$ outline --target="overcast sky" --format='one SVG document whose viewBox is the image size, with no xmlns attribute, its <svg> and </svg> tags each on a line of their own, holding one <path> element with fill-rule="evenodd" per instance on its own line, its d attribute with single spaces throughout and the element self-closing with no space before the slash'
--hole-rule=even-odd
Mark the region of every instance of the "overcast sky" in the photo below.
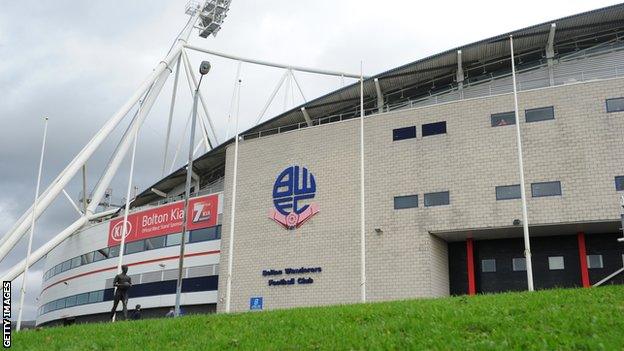
<svg viewBox="0 0 624 351">
<path fill-rule="evenodd" d="M 50 118 L 42 182 L 42 191 L 105 122 L 127 99 L 164 56 L 187 19 L 184 0 L 34 1 L 2 1 L 0 20 L 0 237 L 33 202 L 44 115 Z M 465 44 L 539 23 L 617 3 L 603 0 L 527 1 L 510 6 L 498 1 L 440 1 L 386 0 L 381 2 L 365 0 L 234 0 L 224 26 L 216 38 L 201 39 L 194 33 L 191 38 L 192 44 L 232 54 L 283 63 L 358 73 L 362 60 L 365 75 L 370 75 Z M 141 191 L 161 177 L 166 120 L 173 79 L 170 78 L 140 134 L 134 183 Z M 212 70 L 201 85 L 220 139 L 225 139 L 236 66 L 233 61 L 190 53 L 195 72 L 202 58 L 212 61 Z M 283 72 L 279 70 L 245 64 L 242 69 L 240 115 L 242 130 L 251 127 Z M 33 247 L 37 248 L 78 217 L 69 204 L 62 196 L 38 219 Z M 190 92 L 183 78 L 180 83 L 169 157 L 171 161 L 190 109 Z M 340 87 L 340 78 L 296 73 L 306 98 L 310 99 Z M 92 189 L 121 134 L 117 130 L 88 163 L 88 183 Z M 43 261 L 30 270 L 25 319 L 35 319 L 36 300 L 40 292 Z M 264 119 L 303 102 L 292 87 L 287 100 L 281 90 Z M 114 198 L 119 202 L 125 194 L 129 165 L 126 161 L 112 184 Z M 0 276 L 25 256 L 26 246 L 24 239 L 0 265 Z M 75 200 L 82 188 L 79 175 L 65 188 Z M 19 279 L 14 282 L 14 303 L 20 298 L 17 292 L 21 283 Z M 183 164 L 180 156 L 175 168 Z M 183 146 L 179 155 L 187 153 Z"/>
</svg>

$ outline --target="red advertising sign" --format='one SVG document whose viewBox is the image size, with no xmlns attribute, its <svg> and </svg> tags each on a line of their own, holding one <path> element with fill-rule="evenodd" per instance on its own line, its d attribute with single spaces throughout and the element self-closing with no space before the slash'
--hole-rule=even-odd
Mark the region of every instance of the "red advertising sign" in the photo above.
<svg viewBox="0 0 624 351">
<path fill-rule="evenodd" d="M 184 202 L 181 201 L 156 208 L 130 214 L 126 223 L 126 237 L 125 242 L 130 242 L 158 236 L 181 232 L 182 228 L 184 209 Z M 191 215 L 187 219 L 187 229 L 190 230 L 205 228 L 217 225 L 218 195 L 209 195 L 206 196 L 189 199 L 189 207 Z M 113 220 L 109 224 L 108 246 L 115 246 L 120 244 L 124 230 L 123 225 L 123 216 Z"/>
</svg>

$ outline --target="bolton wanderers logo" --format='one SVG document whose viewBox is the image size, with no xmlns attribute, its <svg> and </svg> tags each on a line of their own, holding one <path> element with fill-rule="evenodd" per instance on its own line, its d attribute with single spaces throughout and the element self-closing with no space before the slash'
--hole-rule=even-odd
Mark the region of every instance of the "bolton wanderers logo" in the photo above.
<svg viewBox="0 0 624 351">
<path fill-rule="evenodd" d="M 283 170 L 278 176 L 275 181 L 272 194 L 274 207 L 269 213 L 269 217 L 287 229 L 295 229 L 302 225 L 319 211 L 318 204 L 309 201 L 315 197 L 316 189 L 316 184 L 314 176 L 306 167 L 292 166 Z"/>
</svg>

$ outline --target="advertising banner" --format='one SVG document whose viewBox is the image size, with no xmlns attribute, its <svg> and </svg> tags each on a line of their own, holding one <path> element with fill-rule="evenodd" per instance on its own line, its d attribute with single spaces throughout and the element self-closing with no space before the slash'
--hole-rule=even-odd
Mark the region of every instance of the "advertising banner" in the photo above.
<svg viewBox="0 0 624 351">
<path fill-rule="evenodd" d="M 181 232 L 182 228 L 184 209 L 184 202 L 180 201 L 159 207 L 146 210 L 130 214 L 126 223 L 126 243 L 153 237 Z M 187 229 L 192 230 L 210 227 L 217 225 L 218 209 L 218 195 L 214 194 L 190 199 L 189 204 L 190 215 L 187 219 Z M 121 243 L 123 232 L 123 216 L 109 222 L 108 246 L 115 246 Z"/>
</svg>

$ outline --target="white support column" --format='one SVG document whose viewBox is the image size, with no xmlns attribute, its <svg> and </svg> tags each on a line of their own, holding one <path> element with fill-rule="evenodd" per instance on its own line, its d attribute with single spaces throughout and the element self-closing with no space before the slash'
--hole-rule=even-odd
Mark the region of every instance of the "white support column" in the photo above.
<svg viewBox="0 0 624 351">
<path fill-rule="evenodd" d="M 554 86 L 554 71 L 553 67 L 554 63 L 554 40 L 556 27 L 556 23 L 552 23 L 551 25 L 549 34 L 545 50 L 547 60 L 549 77 L 550 86 Z"/>
<path fill-rule="evenodd" d="M 193 99 L 195 98 L 196 84 L 194 81 L 194 77 L 192 71 L 192 67 L 189 60 L 184 60 L 184 66 L 188 85 L 190 94 Z M 200 113 L 200 118 L 199 118 L 201 130 L 206 150 L 212 149 L 213 145 L 210 139 L 208 132 L 208 127 L 206 121 L 202 118 Z M 205 113 L 208 114 L 207 109 L 204 109 Z M 201 92 L 198 92 L 198 93 L 201 98 Z M 212 132 L 214 135 L 214 128 Z"/>
<path fill-rule="evenodd" d="M 46 142 L 47 137 L 48 117 L 44 117 L 44 129 L 38 171 L 34 201 L 34 206 L 36 206 L 38 200 L 41 180 L 42 169 Z M 24 299 L 25 299 L 28 269 L 29 265 L 26 264 L 22 280 L 17 320 L 16 331 L 20 331 L 21 327 Z M 36 219 L 34 215 L 31 215 L 31 221 L 30 232 L 28 242 L 26 257 L 26 263 L 30 261 Z"/>
<path fill-rule="evenodd" d="M 172 96 L 170 106 L 166 135 L 164 151 L 162 172 L 161 176 L 164 177 L 167 163 L 168 151 L 170 136 L 172 122 L 175 104 L 178 84 L 181 59 L 179 56 L 176 64 L 176 68 L 174 80 L 172 92 Z"/>
<path fill-rule="evenodd" d="M 366 240 L 365 233 L 366 235 L 365 226 L 365 179 L 364 148 L 364 118 L 365 114 L 364 107 L 364 90 L 363 86 L 362 62 L 361 64 L 360 87 L 360 205 L 360 239 L 361 273 L 361 280 L 360 284 L 361 294 L 361 302 L 366 303 Z"/>
<path fill-rule="evenodd" d="M 176 146 L 176 150 L 170 166 L 169 173 L 172 173 L 180 151 L 182 146 L 182 144 L 185 139 L 186 133 L 189 128 L 190 123 L 192 116 L 192 110 L 189 114 L 185 123 L 185 126 L 182 134 Z"/>
<path fill-rule="evenodd" d="M 375 78 L 374 81 L 376 91 L 377 99 L 377 103 L 378 113 L 383 113 L 383 109 L 384 103 L 383 94 L 381 90 L 378 78 Z"/>
<path fill-rule="evenodd" d="M 290 74 L 297 87 L 304 102 L 308 102 L 307 101 L 301 87 L 292 70 L 290 70 Z"/>
<path fill-rule="evenodd" d="M 63 188 L 62 192 L 66 198 L 70 203 L 72 206 L 80 216 L 84 215 L 84 214 L 77 205 L 71 198 L 67 192 Z"/>
<path fill-rule="evenodd" d="M 261 111 L 256 121 L 255 120 L 255 125 L 256 125 L 261 121 L 270 105 L 281 87 L 288 74 L 288 71 L 285 71 L 278 82 L 278 83 L 273 91 L 270 96 L 267 102 Z"/>
<path fill-rule="evenodd" d="M 301 110 L 302 113 L 305 119 L 307 124 L 309 127 L 313 126 L 313 122 L 306 109 L 304 108 L 306 107 L 302 107 Z"/>
<path fill-rule="evenodd" d="M 463 82 L 465 78 L 463 69 L 462 56 L 462 51 L 458 49 L 457 54 L 457 65 L 456 80 L 458 84 L 458 88 L 460 99 L 464 98 L 463 86 Z"/>
<path fill-rule="evenodd" d="M 518 108 L 518 104 L 514 55 L 513 42 L 513 38 L 510 34 L 510 40 L 511 62 L 512 70 L 513 92 L 515 112 L 517 149 L 518 151 L 518 159 L 520 183 L 521 190 L 523 235 L 524 237 L 525 253 L 526 267 L 528 288 L 529 292 L 534 290 L 532 269 L 532 265 L 530 244 L 526 197 L 523 161 L 523 157 L 521 137 L 520 124 Z"/>
</svg>

